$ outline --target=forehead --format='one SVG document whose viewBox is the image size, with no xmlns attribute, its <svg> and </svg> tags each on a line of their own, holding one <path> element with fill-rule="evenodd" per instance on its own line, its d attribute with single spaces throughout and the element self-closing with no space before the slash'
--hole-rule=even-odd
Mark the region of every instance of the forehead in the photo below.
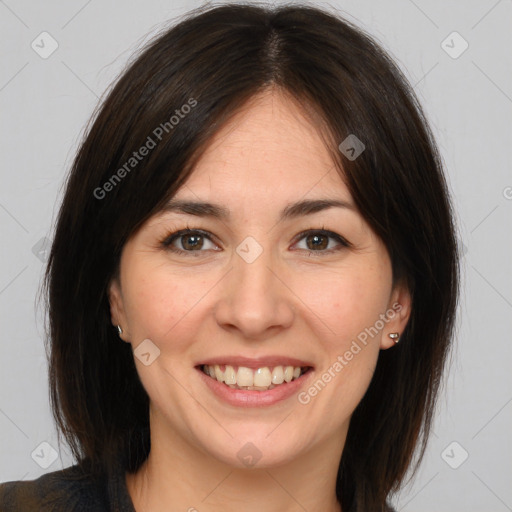
<svg viewBox="0 0 512 512">
<path fill-rule="evenodd" d="M 349 199 L 350 195 L 342 180 L 317 126 L 312 122 L 298 102 L 280 92 L 271 90 L 254 97 L 221 128 L 211 140 L 185 185 L 176 193 L 176 198 L 189 197 L 191 191 L 202 199 L 215 197 L 217 201 L 226 200 L 231 202 L 238 198 L 252 199 L 265 202 L 273 200 L 296 200 L 310 193 L 340 197 Z"/>
</svg>

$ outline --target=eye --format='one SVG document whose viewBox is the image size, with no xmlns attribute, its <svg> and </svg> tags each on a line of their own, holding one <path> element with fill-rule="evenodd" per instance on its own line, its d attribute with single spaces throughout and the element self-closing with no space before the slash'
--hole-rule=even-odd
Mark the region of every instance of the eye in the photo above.
<svg viewBox="0 0 512 512">
<path fill-rule="evenodd" d="M 168 235 L 162 243 L 167 249 L 177 253 L 201 252 L 205 250 L 218 250 L 215 245 L 207 234 L 201 230 L 184 229 Z"/>
<path fill-rule="evenodd" d="M 212 241 L 211 235 L 202 230 L 187 228 L 175 232 L 168 235 L 161 243 L 165 249 L 178 254 L 186 254 L 194 256 L 200 256 L 200 253 L 210 250 L 219 251 L 219 246 Z M 294 246 L 299 246 L 298 249 L 303 250 L 311 254 L 316 253 L 315 256 L 319 256 L 335 252 L 352 246 L 342 235 L 323 229 L 309 229 L 298 234 L 295 238 Z M 299 247 L 302 243 L 304 247 Z"/>
<path fill-rule="evenodd" d="M 296 238 L 300 243 L 304 239 L 303 246 L 298 248 L 312 253 L 314 252 L 319 253 L 329 253 L 341 250 L 350 247 L 351 245 L 346 239 L 334 232 L 322 229 L 310 230 L 301 232 Z"/>
</svg>

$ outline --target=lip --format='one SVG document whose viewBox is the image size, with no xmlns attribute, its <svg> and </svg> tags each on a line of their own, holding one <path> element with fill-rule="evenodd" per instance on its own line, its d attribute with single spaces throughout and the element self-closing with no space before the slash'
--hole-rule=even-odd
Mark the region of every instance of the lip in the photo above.
<svg viewBox="0 0 512 512">
<path fill-rule="evenodd" d="M 283 401 L 295 394 L 308 383 L 314 372 L 312 367 L 305 373 L 298 378 L 288 383 L 283 383 L 268 391 L 246 390 L 233 389 L 228 386 L 205 374 L 200 367 L 195 367 L 203 381 L 207 386 L 217 397 L 233 406 L 240 407 L 263 407 L 270 406 Z M 307 366 L 309 365 L 298 364 L 295 366 Z M 233 358 L 230 362 L 234 362 Z M 285 358 L 289 361 L 291 359 Z M 294 364 L 289 365 L 294 366 Z"/>
<path fill-rule="evenodd" d="M 249 358 L 241 356 L 222 356 L 205 360 L 203 360 L 195 365 L 196 367 L 200 367 L 204 365 L 230 365 L 239 367 L 241 366 L 249 368 L 254 370 L 259 368 L 280 366 L 308 367 L 315 368 L 312 363 L 294 358 L 276 355 L 277 356 L 268 356 L 256 358 Z"/>
</svg>

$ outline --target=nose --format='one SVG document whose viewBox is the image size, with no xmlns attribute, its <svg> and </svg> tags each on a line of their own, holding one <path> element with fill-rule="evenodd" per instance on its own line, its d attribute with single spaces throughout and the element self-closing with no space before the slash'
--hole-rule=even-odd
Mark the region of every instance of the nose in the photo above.
<svg viewBox="0 0 512 512">
<path fill-rule="evenodd" d="M 219 299 L 215 307 L 215 317 L 218 324 L 225 329 L 239 332 L 242 337 L 249 339 L 262 339 L 273 336 L 278 332 L 291 326 L 294 318 L 293 293 L 286 283 L 286 278 L 275 263 L 269 251 L 264 251 L 256 260 L 249 263 L 237 254 L 233 254 L 233 266 L 221 284 L 221 291 Z"/>
</svg>

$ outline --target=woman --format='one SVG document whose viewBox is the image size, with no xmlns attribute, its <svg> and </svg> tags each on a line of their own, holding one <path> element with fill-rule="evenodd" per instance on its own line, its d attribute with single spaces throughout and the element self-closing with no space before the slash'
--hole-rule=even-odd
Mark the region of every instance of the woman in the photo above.
<svg viewBox="0 0 512 512">
<path fill-rule="evenodd" d="M 197 10 L 152 42 L 125 71 L 104 102 L 80 147 L 68 180 L 47 269 L 51 397 L 55 418 L 78 463 L 30 482 L 10 482 L 0 486 L 1 510 L 190 511 L 246 510 L 392 511 L 388 501 L 425 450 L 444 363 L 451 343 L 458 288 L 457 252 L 450 202 L 436 146 L 414 94 L 395 64 L 372 39 L 344 20 L 316 8 L 297 6 L 273 8 L 234 4 Z"/>
</svg>

